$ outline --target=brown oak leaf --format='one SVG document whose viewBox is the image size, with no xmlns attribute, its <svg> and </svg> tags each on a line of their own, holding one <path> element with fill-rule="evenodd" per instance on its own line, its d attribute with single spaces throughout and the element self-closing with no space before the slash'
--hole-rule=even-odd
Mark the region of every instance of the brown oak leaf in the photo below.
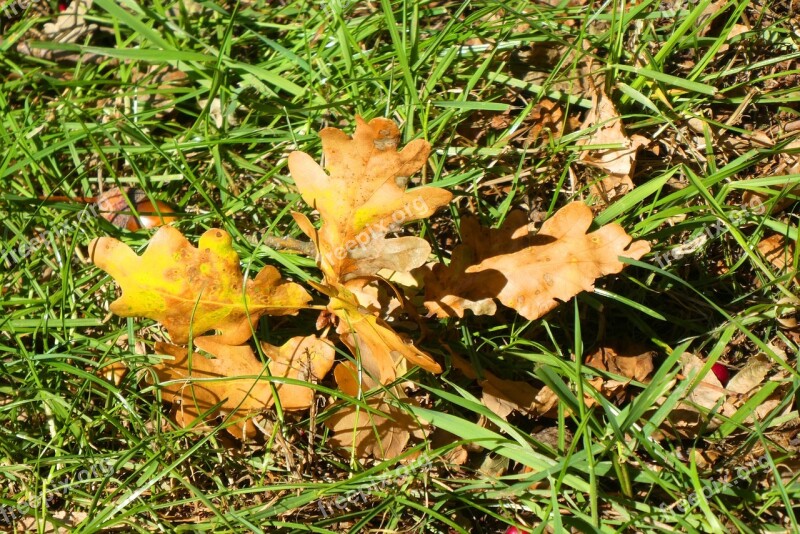
<svg viewBox="0 0 800 534">
<path fill-rule="evenodd" d="M 154 368 L 162 389 L 163 399 L 173 404 L 172 415 L 182 428 L 191 425 L 202 415 L 206 420 L 219 414 L 228 415 L 236 423 L 226 428 L 235 437 L 251 437 L 257 432 L 250 419 L 274 404 L 273 387 L 277 394 L 283 410 L 300 410 L 309 408 L 313 402 L 314 390 L 303 385 L 281 382 L 280 378 L 289 378 L 309 383 L 322 379 L 334 365 L 334 349 L 329 343 L 314 336 L 290 338 L 281 348 L 262 342 L 261 347 L 270 360 L 265 366 L 248 345 L 226 345 L 214 337 L 199 337 L 194 340 L 196 348 L 210 354 L 213 359 L 195 351 L 190 359 L 187 348 L 165 343 L 155 343 L 156 353 L 174 356 L 174 360 L 164 360 Z M 199 428 L 208 428 L 201 424 Z"/>
<path fill-rule="evenodd" d="M 320 266 L 329 284 L 339 283 L 355 277 L 373 275 L 383 268 L 399 271 L 408 271 L 422 264 L 430 253 L 430 246 L 422 239 L 413 236 L 390 240 L 385 237 L 390 231 L 396 231 L 402 224 L 428 217 L 451 200 L 452 194 L 441 188 L 423 186 L 406 190 L 408 179 L 425 165 L 430 149 L 429 143 L 421 139 L 414 140 L 398 151 L 400 132 L 394 121 L 378 117 L 367 122 L 356 116 L 356 129 L 352 138 L 337 128 L 325 128 L 320 133 L 327 172 L 308 154 L 297 151 L 290 154 L 288 161 L 290 171 L 305 202 L 319 212 L 323 224 L 318 232 L 304 224 L 300 227 L 318 244 Z"/>
<path fill-rule="evenodd" d="M 389 459 L 400 455 L 412 435 L 420 438 L 425 434 L 414 418 L 406 412 L 389 403 L 385 397 L 391 393 L 384 390 L 363 399 L 369 409 L 350 403 L 342 403 L 341 407 L 324 421 L 331 432 L 329 442 L 334 449 L 346 456 L 352 454 L 359 459 L 365 459 L 371 456 L 380 459 Z M 334 370 L 334 376 L 341 391 L 347 395 L 357 398 L 375 388 L 378 384 L 363 372 L 360 379 L 355 365 L 350 361 L 337 364 Z M 398 385 L 388 390 L 401 401 L 408 403 L 409 399 Z"/>
<path fill-rule="evenodd" d="M 479 229 L 476 237 L 467 237 L 478 225 L 465 219 L 464 243 L 455 249 L 449 267 L 435 266 L 425 275 L 426 305 L 429 311 L 440 317 L 456 316 L 463 317 L 465 310 L 470 309 L 477 314 L 492 314 L 495 310 L 490 300 L 495 298 L 505 305 L 514 309 L 529 320 L 535 320 L 565 301 L 583 291 L 592 291 L 597 277 L 621 272 L 624 266 L 619 257 L 638 259 L 650 250 L 646 241 L 633 241 L 619 224 L 608 224 L 593 232 L 587 233 L 592 221 L 591 210 L 581 202 L 573 202 L 564 207 L 544 223 L 537 234 L 531 236 L 521 216 L 510 217 L 499 230 Z"/>
<path fill-rule="evenodd" d="M 396 379 L 398 364 L 403 359 L 428 371 L 438 374 L 443 370 L 431 357 L 406 341 L 382 320 L 358 305 L 354 295 L 345 289 L 341 289 L 339 293 L 331 296 L 331 300 L 328 308 L 339 320 L 338 332 L 342 341 L 354 355 L 360 358 L 363 367 L 372 379 L 382 384 L 388 384 Z"/>
<path fill-rule="evenodd" d="M 583 151 L 579 159 L 582 163 L 599 168 L 606 172 L 607 176 L 591 186 L 591 192 L 596 196 L 608 202 L 629 192 L 635 187 L 632 178 L 635 168 L 636 156 L 640 147 L 647 144 L 648 140 L 640 136 L 629 137 L 626 133 L 620 116 L 613 102 L 604 92 L 601 91 L 593 97 L 593 107 L 588 113 L 582 126 L 583 129 L 597 126 L 596 130 L 588 137 L 579 139 L 577 144 L 581 146 L 604 145 L 620 145 L 620 148 L 605 148 Z"/>
</svg>

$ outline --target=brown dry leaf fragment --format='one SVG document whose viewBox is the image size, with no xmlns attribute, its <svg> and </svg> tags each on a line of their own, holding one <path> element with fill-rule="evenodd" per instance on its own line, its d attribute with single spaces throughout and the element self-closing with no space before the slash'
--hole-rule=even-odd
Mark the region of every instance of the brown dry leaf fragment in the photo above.
<svg viewBox="0 0 800 534">
<path fill-rule="evenodd" d="M 87 35 L 97 31 L 98 27 L 96 24 L 87 24 L 85 16 L 93 5 L 93 0 L 72 0 L 66 9 L 57 16 L 55 22 L 44 24 L 43 30 L 37 36 L 38 40 L 53 43 L 76 43 Z M 77 61 L 81 55 L 72 51 L 58 50 L 46 48 L 31 48 L 26 39 L 17 45 L 17 51 L 24 55 L 29 55 L 47 60 L 62 61 Z"/>
<path fill-rule="evenodd" d="M 244 282 L 238 255 L 232 248 L 230 235 L 223 230 L 211 229 L 202 235 L 195 249 L 175 227 L 163 226 L 152 237 L 145 252 L 140 257 L 129 247 L 116 239 L 105 237 L 93 240 L 89 247 L 93 263 L 115 278 L 122 290 L 122 296 L 110 305 L 110 311 L 124 317 L 147 317 L 161 322 L 169 332 L 173 342 L 181 344 L 188 342 L 190 334 L 197 336 L 211 330 L 218 330 L 220 342 L 233 345 L 243 343 L 250 338 L 253 327 L 262 315 L 291 315 L 304 307 L 312 299 L 300 285 L 282 280 L 278 271 L 270 265 L 261 270 L 254 280 Z"/>
<path fill-rule="evenodd" d="M 485 406 L 504 419 L 514 411 L 535 416 L 539 416 L 551 413 L 558 400 L 554 393 L 546 386 L 540 389 L 526 382 L 502 379 L 488 371 L 483 370 L 483 379 L 478 381 L 483 391 L 481 401 Z M 451 360 L 453 367 L 460 370 L 467 378 L 478 379 L 477 374 L 470 363 L 465 359 L 455 353 L 451 353 Z"/>
<path fill-rule="evenodd" d="M 771 214 L 779 213 L 796 202 L 797 197 L 800 196 L 800 185 L 797 185 L 797 179 L 795 175 L 800 174 L 800 163 L 794 157 L 783 155 L 790 161 L 782 161 L 775 170 L 771 173 L 778 176 L 786 174 L 786 183 L 770 187 L 777 192 L 780 197 L 774 202 L 770 202 L 775 198 L 776 194 L 768 194 L 763 192 L 746 189 L 742 194 L 742 206 L 757 214 L 763 214 L 769 205 Z"/>
<path fill-rule="evenodd" d="M 732 377 L 726 386 L 727 391 L 738 393 L 742 395 L 746 395 L 763 384 L 765 379 L 771 368 L 771 361 L 765 354 L 757 354 L 749 359 L 745 366 Z"/>
<path fill-rule="evenodd" d="M 469 457 L 469 452 L 464 444 L 452 445 L 462 440 L 459 437 L 440 428 L 435 428 L 429 437 L 430 450 L 441 450 L 448 446 L 452 446 L 445 453 L 437 457 L 437 461 L 441 460 L 444 464 L 449 464 L 453 466 L 460 466 L 465 464 Z"/>
<path fill-rule="evenodd" d="M 608 347 L 599 347 L 596 351 L 589 355 L 585 360 L 585 365 L 601 370 L 606 371 L 641 382 L 645 381 L 652 372 L 654 368 L 652 360 L 653 352 L 647 352 L 637 355 L 629 356 L 619 354 L 614 348 Z"/>
<path fill-rule="evenodd" d="M 89 518 L 89 514 L 81 511 L 69 511 L 63 510 L 53 511 L 49 511 L 46 517 L 25 516 L 16 520 L 14 532 L 36 532 L 40 534 L 67 534 L 75 531 L 82 522 Z"/>
<path fill-rule="evenodd" d="M 326 128 L 320 132 L 326 168 L 330 175 L 305 152 L 294 152 L 288 157 L 289 169 L 306 203 L 319 211 L 322 225 L 318 232 L 302 228 L 316 242 L 320 257 L 320 267 L 331 285 L 355 277 L 372 275 L 382 268 L 407 271 L 422 264 L 431 250 L 425 241 L 415 237 L 404 237 L 400 243 L 385 239 L 386 234 L 397 229 L 404 223 L 428 217 L 451 200 L 452 194 L 443 189 L 425 186 L 406 190 L 408 179 L 425 165 L 431 146 L 422 139 L 414 140 L 398 151 L 400 131 L 392 120 L 376 118 L 367 122 L 356 116 L 356 129 L 352 138 L 337 128 Z"/>
<path fill-rule="evenodd" d="M 343 343 L 361 360 L 363 368 L 375 381 L 384 384 L 394 381 L 398 375 L 397 367 L 402 359 L 433 373 L 439 373 L 443 370 L 431 357 L 405 341 L 382 320 L 360 307 L 354 295 L 342 287 L 338 294 L 332 294 L 328 309 L 339 319 L 338 332 Z"/>
<path fill-rule="evenodd" d="M 591 193 L 608 203 L 634 189 L 632 178 L 635 169 L 636 155 L 639 148 L 649 142 L 641 136 L 628 137 L 625 132 L 621 118 L 615 106 L 608 96 L 601 91 L 593 97 L 593 107 L 589 112 L 582 126 L 583 129 L 597 126 L 596 130 L 588 137 L 580 139 L 577 144 L 581 146 L 602 145 L 621 145 L 620 148 L 589 150 L 583 151 L 579 159 L 582 163 L 602 169 L 609 175 L 590 187 Z"/>
<path fill-rule="evenodd" d="M 546 412 L 549 408 L 540 406 L 538 397 L 540 390 L 525 382 L 501 379 L 485 371 L 486 379 L 479 382 L 483 392 L 481 400 L 485 406 L 504 419 L 514 411 L 539 415 Z"/>
<path fill-rule="evenodd" d="M 784 235 L 776 234 L 762 240 L 757 246 L 759 251 L 775 268 L 780 273 L 786 272 L 787 266 L 791 267 L 794 263 L 794 245 L 788 241 Z M 795 274 L 795 279 L 797 282 L 797 274 Z"/>
<path fill-rule="evenodd" d="M 638 259 L 650 250 L 646 241 L 635 241 L 617 224 L 609 224 L 591 233 L 586 233 L 592 221 L 591 210 L 582 202 L 574 202 L 561 209 L 550 219 L 545 222 L 537 235 L 528 236 L 526 227 L 505 226 L 499 230 L 486 232 L 491 236 L 488 240 L 473 244 L 465 250 L 458 246 L 453 255 L 456 265 L 434 269 L 426 279 L 426 305 L 430 311 L 440 317 L 455 316 L 462 317 L 465 309 L 491 314 L 491 307 L 486 305 L 485 300 L 496 298 L 505 305 L 514 309 L 529 320 L 535 320 L 581 291 L 593 291 L 595 279 L 601 276 L 618 273 L 624 268 L 619 256 Z M 487 247 L 496 255 L 487 255 L 482 250 Z M 503 238 L 508 235 L 521 237 L 507 241 Z M 496 250 L 505 246 L 510 252 L 504 253 Z M 519 217 L 511 221 L 520 222 Z"/>
<path fill-rule="evenodd" d="M 257 432 L 249 419 L 273 405 L 273 385 L 278 394 L 283 410 L 306 410 L 313 402 L 314 390 L 308 387 L 275 381 L 271 386 L 269 376 L 288 378 L 314 383 L 324 377 L 334 364 L 334 348 L 325 341 L 312 336 L 291 338 L 280 348 L 262 342 L 263 351 L 271 358 L 266 366 L 260 362 L 251 348 L 246 345 L 234 346 L 221 343 L 214 337 L 198 337 L 194 341 L 196 347 L 214 356 L 210 358 L 196 352 L 189 360 L 187 348 L 164 343 L 156 343 L 155 352 L 173 356 L 176 360 L 165 360 L 153 367 L 162 386 L 163 399 L 173 404 L 173 416 L 182 427 L 192 425 L 202 413 L 208 418 L 220 413 L 237 422 L 227 430 L 236 437 L 252 437 Z M 207 413 L 219 403 L 220 406 Z M 200 425 L 201 430 L 208 426 Z"/>
<path fill-rule="evenodd" d="M 690 353 L 686 353 L 681 356 L 683 382 L 697 383 L 686 396 L 686 400 L 678 403 L 662 426 L 664 432 L 669 434 L 676 432 L 680 437 L 689 438 L 695 436 L 700 429 L 715 430 L 722 422 L 718 416 L 709 421 L 708 414 L 710 410 L 729 418 L 735 413 L 736 409 L 727 399 L 727 394 L 724 388 L 713 372 L 709 371 L 698 380 L 697 374 L 706 363 L 698 357 Z M 662 398 L 656 403 L 660 404 L 666 399 Z"/>
<path fill-rule="evenodd" d="M 386 401 L 387 392 L 381 392 L 364 400 L 369 409 L 347 403 L 325 420 L 325 425 L 331 430 L 330 445 L 344 456 L 349 457 L 351 453 L 361 461 L 371 456 L 378 459 L 391 459 L 401 454 L 411 436 L 421 437 L 422 432 L 414 418 Z M 334 375 L 340 390 L 351 397 L 359 397 L 361 392 L 366 393 L 378 384 L 366 374 L 361 374 L 361 383 L 354 363 L 348 361 L 338 364 L 334 370 Z M 409 402 L 401 388 L 395 386 L 390 390 L 400 401 Z"/>
</svg>

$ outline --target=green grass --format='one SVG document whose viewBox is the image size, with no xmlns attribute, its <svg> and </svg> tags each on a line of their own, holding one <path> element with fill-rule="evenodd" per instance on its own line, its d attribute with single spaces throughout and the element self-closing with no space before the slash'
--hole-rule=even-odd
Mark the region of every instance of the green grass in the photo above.
<svg viewBox="0 0 800 534">
<path fill-rule="evenodd" d="M 795 312 L 797 251 L 783 273 L 757 253 L 756 244 L 775 232 L 797 239 L 796 203 L 779 212 L 739 216 L 744 191 L 768 194 L 767 205 L 795 196 L 782 185 L 799 183 L 791 164 L 799 131 L 784 128 L 800 118 L 800 52 L 794 16 L 785 2 L 729 1 L 706 15 L 710 0 L 688 3 L 491 2 L 199 2 L 197 11 L 180 3 L 97 0 L 87 19 L 102 28 L 75 44 L 45 42 L 38 46 L 81 54 L 59 63 L 20 54 L 16 45 L 45 20 L 32 11 L 14 19 L 0 15 L 0 210 L 4 253 L 47 235 L 24 259 L 1 266 L 0 327 L 0 504 L 8 510 L 36 498 L 38 505 L 24 514 L 40 522 L 63 510 L 88 513 L 75 530 L 291 532 L 503 532 L 511 524 L 536 532 L 788 532 L 800 530 L 800 483 L 777 464 L 797 455 L 797 334 L 779 319 Z M 586 199 L 598 173 L 577 163 L 588 129 L 527 140 L 531 113 L 547 97 L 578 123 L 592 103 L 582 66 L 588 62 L 624 116 L 627 131 L 652 140 L 639 155 L 634 190 L 597 214 L 596 223 L 620 222 L 633 236 L 653 242 L 653 253 L 534 323 L 505 308 L 493 316 L 429 322 L 433 333 L 422 346 L 447 369 L 441 376 L 412 371 L 421 405 L 402 407 L 452 439 L 415 441 L 405 458 L 420 452 L 432 465 L 396 479 L 397 460 L 358 465 L 336 455 L 326 446 L 323 406 L 315 416 L 267 413 L 272 429 L 258 445 L 233 443 L 217 431 L 205 434 L 174 428 L 155 388 L 145 382 L 159 330 L 151 321 L 109 317 L 107 306 L 116 296 L 116 285 L 86 259 L 92 238 L 111 234 L 141 251 L 150 234 L 123 231 L 84 213 L 82 204 L 37 199 L 49 195 L 90 196 L 116 185 L 141 187 L 151 198 L 172 201 L 183 215 L 178 226 L 193 242 L 206 228 L 225 228 L 252 272 L 270 263 L 295 280 L 319 280 L 313 260 L 258 245 L 263 235 L 301 237 L 289 211 L 306 211 L 286 167 L 286 155 L 297 147 L 319 157 L 318 129 L 329 124 L 351 130 L 355 116 L 387 116 L 401 123 L 405 141 L 423 137 L 435 147 L 422 180 L 456 193 L 449 209 L 408 229 L 429 239 L 440 258 L 449 258 L 463 213 L 478 213 L 485 224 L 498 225 L 514 207 L 544 216 L 573 199 Z M 686 351 L 739 368 L 760 352 L 786 372 L 763 393 L 780 392 L 783 403 L 760 422 L 746 418 L 764 398 L 752 399 L 718 429 L 681 440 L 662 439 L 656 432 L 686 392 L 675 386 L 679 356 Z M 481 389 L 449 366 L 451 351 L 500 376 L 552 387 L 561 400 L 555 418 L 499 417 L 480 403 Z M 598 374 L 575 357 L 612 342 L 635 342 L 658 353 L 651 382 L 631 384 L 627 401 L 616 404 L 593 393 L 587 382 Z M 274 342 L 313 331 L 316 314 L 308 310 L 297 317 L 263 320 L 258 337 Z M 695 252 L 660 266 L 655 259 L 719 225 L 719 231 Z M 99 376 L 99 368 L 123 360 L 132 370 L 117 387 Z M 148 68 L 174 68 L 186 75 L 183 83 L 165 87 Z M 449 464 L 447 453 L 463 443 L 470 452 L 466 465 Z M 564 47 L 548 64 L 540 49 L 543 43 Z M 367 486 L 366 502 L 335 506 Z M 729 39 L 727 30 L 746 22 L 748 30 Z M 226 116 L 218 120 L 210 103 L 217 99 Z M 756 132 L 768 135 L 773 146 L 758 143 Z M 597 397 L 592 408 L 580 401 L 584 394 Z M 542 429 L 553 429 L 554 441 L 542 439 Z M 729 480 L 744 482 L 706 493 Z M 751 468 L 762 457 L 767 467 Z"/>
</svg>

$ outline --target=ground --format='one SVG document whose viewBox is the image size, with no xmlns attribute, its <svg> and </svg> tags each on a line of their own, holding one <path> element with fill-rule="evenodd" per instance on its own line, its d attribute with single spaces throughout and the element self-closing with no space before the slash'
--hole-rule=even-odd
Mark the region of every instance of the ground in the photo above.
<svg viewBox="0 0 800 534">
<path fill-rule="evenodd" d="M 24 529 L 280 532 L 505 532 L 512 525 L 525 532 L 800 532 L 797 343 L 797 190 L 800 180 L 800 5 L 792 1 L 491 2 L 131 1 L 3 2 L 0 20 L 0 168 L 3 257 L 0 329 L 0 527 Z M 154 380 L 155 342 L 169 339 L 158 322 L 108 312 L 120 289 L 90 260 L 89 243 L 96 237 L 113 236 L 141 253 L 154 230 L 121 228 L 90 209 L 98 195 L 115 187 L 140 189 L 139 198 L 165 202 L 177 212 L 176 226 L 193 244 L 209 228 L 225 229 L 249 276 L 270 264 L 296 283 L 322 280 L 314 259 L 282 245 L 282 238 L 306 241 L 290 211 L 316 218 L 287 169 L 287 155 L 296 149 L 321 158 L 320 129 L 336 126 L 351 135 L 357 118 L 389 117 L 402 129 L 401 145 L 422 138 L 433 147 L 426 167 L 408 180 L 445 189 L 454 195 L 448 206 L 397 231 L 427 239 L 433 258 L 448 264 L 471 215 L 494 229 L 519 209 L 535 231 L 573 200 L 591 207 L 595 228 L 614 222 L 652 251 L 534 321 L 503 305 L 492 315 L 438 318 L 396 310 L 390 324 L 443 367 L 440 375 L 410 366 L 400 386 L 410 398 L 391 407 L 415 421 L 417 431 L 398 457 L 361 459 L 332 450 L 327 422 L 334 419 L 342 396 L 331 374 L 316 384 L 314 408 L 296 412 L 265 409 L 256 438 L 242 441 L 222 433 L 219 418 L 207 430 L 177 426 Z M 310 288 L 317 309 L 261 320 L 256 337 L 277 344 L 316 332 L 324 297 Z M 339 343 L 337 361 L 355 358 Z"/>
</svg>

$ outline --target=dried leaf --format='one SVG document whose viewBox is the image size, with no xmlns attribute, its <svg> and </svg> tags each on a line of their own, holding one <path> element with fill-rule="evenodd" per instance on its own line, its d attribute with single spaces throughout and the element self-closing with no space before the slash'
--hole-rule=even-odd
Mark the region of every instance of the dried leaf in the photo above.
<svg viewBox="0 0 800 534">
<path fill-rule="evenodd" d="M 727 392 L 714 373 L 709 370 L 704 376 L 698 378 L 698 373 L 705 364 L 700 358 L 690 353 L 686 353 L 681 356 L 683 380 L 697 385 L 685 396 L 686 402 L 682 401 L 671 411 L 667 421 L 661 426 L 664 432 L 670 434 L 675 433 L 684 438 L 694 437 L 700 429 L 715 430 L 721 423 L 719 416 L 709 420 L 707 413 L 712 410 L 729 418 L 737 410 L 727 399 Z M 666 399 L 662 398 L 657 401 L 659 405 Z"/>
<path fill-rule="evenodd" d="M 274 404 L 273 389 L 277 392 L 283 410 L 305 410 L 313 403 L 314 389 L 300 385 L 269 381 L 269 377 L 282 377 L 309 382 L 318 381 L 326 375 L 334 364 L 334 349 L 330 344 L 313 336 L 305 337 L 299 336 L 291 339 L 279 348 L 262 342 L 263 351 L 271 358 L 267 365 L 262 364 L 248 345 L 233 346 L 224 344 L 214 337 L 199 337 L 194 340 L 196 347 L 214 356 L 210 358 L 195 352 L 190 360 L 187 348 L 164 343 L 156 343 L 155 352 L 173 356 L 175 360 L 165 360 L 153 367 L 162 386 L 163 399 L 173 404 L 173 416 L 182 427 L 192 425 L 201 414 L 208 418 L 220 413 L 231 416 L 238 423 L 228 428 L 230 433 L 237 437 L 255 435 L 255 429 L 248 420 Z"/>
<path fill-rule="evenodd" d="M 59 14 L 54 22 L 44 24 L 43 31 L 36 36 L 39 40 L 54 43 L 76 43 L 87 35 L 97 31 L 98 27 L 96 24 L 87 24 L 85 16 L 93 5 L 93 0 L 72 0 L 65 10 Z M 22 54 L 49 60 L 68 61 L 77 61 L 80 55 L 74 52 L 49 48 L 31 48 L 26 40 L 21 42 L 17 46 L 17 51 Z"/>
<path fill-rule="evenodd" d="M 90 518 L 89 513 L 78 511 L 56 510 L 52 511 L 48 510 L 47 516 L 43 517 L 29 516 L 25 516 L 16 520 L 14 532 L 36 532 L 40 534 L 66 534 L 76 531 L 81 523 Z"/>
<path fill-rule="evenodd" d="M 589 112 L 582 126 L 583 129 L 599 126 L 590 136 L 579 140 L 577 144 L 581 146 L 602 145 L 621 145 L 621 148 L 587 150 L 582 152 L 579 161 L 585 164 L 599 168 L 608 173 L 607 177 L 591 187 L 591 193 L 608 202 L 629 192 L 634 188 L 632 177 L 634 172 L 637 150 L 648 141 L 640 136 L 629 138 L 625 132 L 621 118 L 613 102 L 604 92 L 600 91 L 593 99 L 593 107 Z"/>
<path fill-rule="evenodd" d="M 529 320 L 537 319 L 558 305 L 559 301 L 565 301 L 582 291 L 593 291 L 595 278 L 620 272 L 625 265 L 619 261 L 619 256 L 638 259 L 650 250 L 646 241 L 631 242 L 631 238 L 618 224 L 609 224 L 591 233 L 586 233 L 592 221 L 591 210 L 582 202 L 573 202 L 560 210 L 546 222 L 536 236 L 527 236 L 526 227 L 514 227 L 520 218 L 510 219 L 514 225 L 504 225 L 500 230 L 489 230 L 481 235 L 487 237 L 478 242 L 464 243 L 453 252 L 455 265 L 434 269 L 426 279 L 426 307 L 439 317 L 454 316 L 462 317 L 465 309 L 491 314 L 491 306 L 486 305 L 485 300 L 496 298 L 505 305 L 514 309 Z M 509 252 L 500 252 L 504 246 Z"/>
<path fill-rule="evenodd" d="M 339 330 L 340 338 L 353 354 L 360 358 L 363 367 L 371 378 L 382 384 L 388 384 L 396 379 L 398 362 L 402 359 L 433 373 L 439 373 L 443 370 L 431 357 L 405 341 L 382 320 L 360 307 L 352 293 L 342 288 L 338 294 L 332 295 L 328 309 L 339 319 Z"/>
<path fill-rule="evenodd" d="M 94 263 L 113 277 L 122 288 L 122 296 L 110 305 L 110 311 L 124 317 L 147 317 L 161 322 L 169 332 L 174 343 L 187 343 L 191 333 L 194 337 L 210 330 L 220 330 L 219 342 L 233 345 L 244 343 L 251 335 L 252 329 L 262 315 L 285 315 L 294 314 L 312 299 L 300 285 L 281 280 L 280 275 L 274 267 L 267 266 L 251 281 L 246 281 L 243 289 L 243 278 L 238 256 L 231 246 L 231 238 L 224 230 L 210 229 L 202 235 L 197 248 L 193 247 L 177 229 L 165 225 L 152 237 L 145 252 L 140 257 L 129 247 L 116 239 L 105 237 L 93 240 L 90 249 Z"/>
<path fill-rule="evenodd" d="M 413 417 L 386 401 L 387 392 L 381 392 L 365 399 L 369 410 L 354 404 L 345 404 L 325 420 L 325 425 L 331 430 L 330 445 L 347 457 L 352 453 L 357 459 L 365 459 L 371 456 L 380 459 L 391 459 L 401 454 L 412 435 L 420 436 L 421 430 Z M 360 384 L 356 366 L 350 361 L 338 364 L 334 370 L 334 375 L 340 390 L 351 397 L 359 397 L 360 392 L 367 393 L 377 384 L 367 374 L 362 374 Z M 400 401 L 409 402 L 401 388 L 395 386 L 390 390 Z"/>
<path fill-rule="evenodd" d="M 731 378 L 726 386 L 726 390 L 743 395 L 749 394 L 752 391 L 763 384 L 765 379 L 771 368 L 771 361 L 765 354 L 757 354 L 749 359 L 745 366 Z"/>
<path fill-rule="evenodd" d="M 757 247 L 759 251 L 775 268 L 780 273 L 786 272 L 787 266 L 791 268 L 794 263 L 794 245 L 788 241 L 784 235 L 779 234 L 775 234 L 760 241 Z M 796 273 L 795 279 L 797 282 L 798 278 Z"/>
<path fill-rule="evenodd" d="M 431 146 L 422 139 L 412 141 L 400 151 L 396 150 L 401 134 L 393 121 L 377 117 L 368 122 L 356 117 L 356 129 L 352 139 L 336 127 L 320 131 L 326 167 L 330 175 L 306 153 L 294 152 L 288 157 L 289 169 L 306 203 L 319 211 L 323 224 L 318 232 L 310 232 L 308 227 L 301 228 L 317 243 L 322 270 L 329 284 L 339 283 L 355 277 L 372 275 L 382 268 L 407 271 L 422 264 L 430 251 L 423 239 L 407 237 L 399 244 L 385 238 L 388 232 L 398 229 L 400 224 L 428 217 L 451 200 L 452 194 L 443 189 L 424 186 L 406 190 L 408 178 L 425 165 Z"/>
<path fill-rule="evenodd" d="M 540 390 L 525 382 L 501 379 L 490 373 L 486 373 L 487 378 L 479 383 L 483 391 L 481 402 L 499 416 L 505 419 L 514 411 L 539 415 L 548 411 L 550 407 L 544 407 L 540 405 L 538 397 Z"/>
<path fill-rule="evenodd" d="M 641 382 L 645 381 L 652 372 L 654 368 L 652 360 L 653 352 L 645 352 L 641 354 L 629 356 L 619 354 L 613 347 L 600 347 L 585 359 L 585 365 L 601 370 L 620 375 Z"/>
<path fill-rule="evenodd" d="M 513 412 L 518 412 L 534 416 L 540 416 L 548 414 L 557 406 L 558 398 L 549 387 L 537 388 L 526 382 L 502 379 L 485 369 L 482 374 L 484 378 L 478 382 L 483 391 L 481 400 L 484 405 L 505 420 Z M 477 375 L 469 362 L 457 354 L 451 353 L 451 360 L 455 368 L 460 370 L 467 378 L 478 379 Z"/>
</svg>

